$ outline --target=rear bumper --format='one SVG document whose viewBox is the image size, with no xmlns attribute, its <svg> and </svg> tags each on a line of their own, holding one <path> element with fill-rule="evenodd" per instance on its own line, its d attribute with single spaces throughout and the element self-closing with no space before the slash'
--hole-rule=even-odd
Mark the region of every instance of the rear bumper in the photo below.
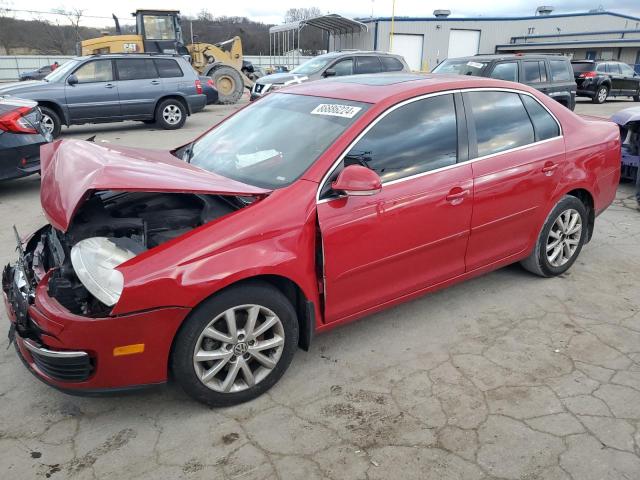
<svg viewBox="0 0 640 480">
<path fill-rule="evenodd" d="M 200 94 L 196 95 L 190 95 L 187 100 L 189 107 L 190 113 L 196 113 L 204 109 L 207 103 L 207 96 L 204 94 Z"/>
<path fill-rule="evenodd" d="M 67 392 L 89 393 L 133 388 L 166 382 L 171 345 L 176 332 L 190 309 L 175 307 L 129 314 L 116 317 L 90 318 L 72 314 L 47 294 L 49 272 L 36 288 L 34 301 L 27 307 L 28 331 L 23 328 L 19 329 L 15 338 L 17 349 L 22 360 L 32 373 L 47 384 Z M 115 349 L 120 346 L 144 344 L 144 349 L 139 354 L 118 355 Z M 16 305 L 8 302 L 8 290 L 5 285 L 4 292 L 5 305 L 11 322 L 15 323 L 21 313 L 15 311 Z"/>
<path fill-rule="evenodd" d="M 40 170 L 40 146 L 47 143 L 45 139 L 40 135 L 23 135 L 7 133 L 3 133 L 0 137 L 0 180 L 5 180 L 23 177 L 31 174 L 36 173 Z M 8 136 L 25 138 L 17 138 L 7 139 Z"/>
</svg>

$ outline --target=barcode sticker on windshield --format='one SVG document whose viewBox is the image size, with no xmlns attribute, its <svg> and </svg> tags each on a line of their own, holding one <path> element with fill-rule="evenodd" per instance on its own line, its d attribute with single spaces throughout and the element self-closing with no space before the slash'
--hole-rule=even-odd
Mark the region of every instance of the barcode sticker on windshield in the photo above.
<svg viewBox="0 0 640 480">
<path fill-rule="evenodd" d="M 483 64 L 481 63 L 470 61 L 466 63 L 468 64 L 467 65 L 472 67 L 477 68 L 479 69 L 483 67 Z"/>
<path fill-rule="evenodd" d="M 341 117 L 348 118 L 352 118 L 363 108 L 354 106 L 335 104 L 319 104 L 310 114 L 321 115 L 325 115 Z"/>
</svg>

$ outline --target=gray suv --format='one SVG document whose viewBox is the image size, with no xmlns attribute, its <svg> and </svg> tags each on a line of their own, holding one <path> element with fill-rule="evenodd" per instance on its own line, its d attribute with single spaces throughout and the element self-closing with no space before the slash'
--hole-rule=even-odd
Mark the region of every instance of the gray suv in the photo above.
<svg viewBox="0 0 640 480">
<path fill-rule="evenodd" d="M 250 97 L 252 101 L 269 92 L 288 85 L 330 77 L 360 74 L 369 74 L 387 72 L 406 72 L 410 70 L 402 56 L 385 53 L 369 51 L 350 51 L 346 50 L 324 54 L 313 58 L 286 73 L 278 73 L 261 77 L 254 85 Z"/>
<path fill-rule="evenodd" d="M 202 86 L 196 73 L 186 59 L 178 55 L 126 54 L 109 54 L 80 57 L 69 60 L 40 81 L 29 81 L 0 86 L 0 95 L 10 95 L 37 101 L 43 114 L 42 124 L 55 137 L 59 136 L 62 125 L 114 122 L 128 120 L 139 120 L 148 123 L 156 123 L 164 129 L 177 129 L 183 126 L 187 116 L 204 108 L 206 104 L 206 97 L 202 92 Z"/>
</svg>

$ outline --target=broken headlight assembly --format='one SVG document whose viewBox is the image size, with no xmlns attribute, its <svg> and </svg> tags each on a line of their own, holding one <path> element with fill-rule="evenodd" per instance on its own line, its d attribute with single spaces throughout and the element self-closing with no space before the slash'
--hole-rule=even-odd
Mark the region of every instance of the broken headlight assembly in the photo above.
<svg viewBox="0 0 640 480">
<path fill-rule="evenodd" d="M 114 306 L 120 298 L 124 285 L 123 274 L 116 269 L 121 264 L 134 257 L 144 249 L 139 243 L 127 238 L 92 237 L 80 241 L 72 247 L 70 256 L 73 268 L 79 280 L 89 292 L 101 302 L 108 306 Z"/>
</svg>

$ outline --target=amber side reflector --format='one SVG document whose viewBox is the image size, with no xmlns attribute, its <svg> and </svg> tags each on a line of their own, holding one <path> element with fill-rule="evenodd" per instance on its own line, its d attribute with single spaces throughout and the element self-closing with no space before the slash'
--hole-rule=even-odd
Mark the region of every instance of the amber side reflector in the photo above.
<svg viewBox="0 0 640 480">
<path fill-rule="evenodd" d="M 135 344 L 116 347 L 114 348 L 113 353 L 114 356 L 121 356 L 134 354 L 143 353 L 144 351 L 145 344 L 141 343 L 142 344 Z"/>
</svg>

